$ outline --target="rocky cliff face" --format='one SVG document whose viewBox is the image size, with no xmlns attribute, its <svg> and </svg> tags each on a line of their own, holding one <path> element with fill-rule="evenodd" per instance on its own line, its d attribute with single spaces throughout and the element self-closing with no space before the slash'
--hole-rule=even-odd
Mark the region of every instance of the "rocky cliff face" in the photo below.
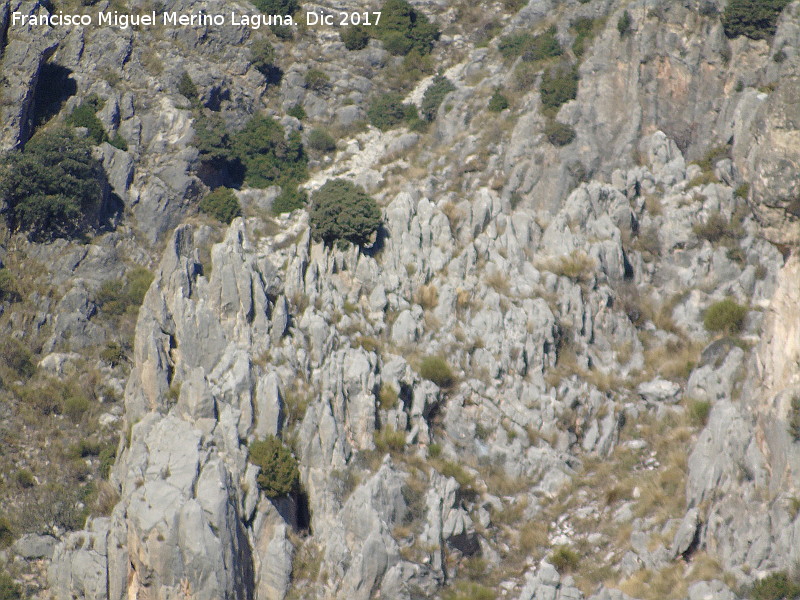
<svg viewBox="0 0 800 600">
<path fill-rule="evenodd" d="M 797 417 L 797 299 L 796 220 L 798 2 L 785 9 L 770 42 L 725 38 L 716 2 L 532 0 L 518 11 L 500 11 L 501 36 L 554 25 L 563 48 L 573 48 L 578 19 L 592 19 L 593 34 L 584 53 L 566 52 L 579 68 L 578 94 L 555 114 L 576 133 L 566 146 L 549 143 L 538 85 L 497 51 L 497 40 L 478 48 L 467 25 L 468 5 L 419 4 L 447 29 L 435 52 L 454 86 L 427 132 L 352 127 L 396 65 L 378 42 L 349 53 L 331 31 L 313 29 L 279 45 L 284 72 L 280 87 L 269 86 L 242 53 L 255 34 L 243 28 L 214 31 L 52 31 L 29 44 L 30 31 L 6 29 L 3 147 L 26 141 L 45 63 L 69 70 L 78 90 L 59 110 L 68 111 L 91 92 L 105 99 L 100 120 L 127 140 L 127 151 L 103 143 L 97 152 L 125 209 L 115 229 L 88 244 L 25 245 L 55 276 L 64 296 L 44 309 L 53 317 L 15 321 L 46 333 L 50 363 L 110 338 L 91 298 L 100 283 L 125 271 L 126 259 L 157 265 L 138 315 L 121 413 L 116 461 L 110 472 L 110 514 L 91 517 L 83 530 L 60 534 L 40 597 L 101 599 L 468 598 L 570 599 L 745 598 L 753 581 L 771 572 L 790 571 L 799 559 L 796 488 L 798 449 L 789 424 Z M 373 248 L 327 246 L 311 238 L 306 210 L 267 218 L 271 192 L 238 191 L 245 212 L 225 229 L 190 215 L 204 189 L 194 142 L 195 116 L 173 85 L 185 70 L 198 87 L 198 101 L 237 127 L 253 112 L 303 105 L 311 124 L 331 121 L 345 131 L 334 156 L 311 161 L 310 191 L 335 176 L 363 184 L 382 204 L 382 230 Z M 247 445 L 270 434 L 282 437 L 299 460 L 300 493 L 272 500 L 260 490 Z M 704 320 L 710 307 L 727 299 L 747 308 L 740 323 L 719 335 Z M 302 76 L 321 64 L 331 80 L 324 90 L 310 89 Z M 498 87 L 511 95 L 511 107 L 495 114 L 485 108 Z M 452 373 L 438 378 L 424 368 L 434 357 Z M 421 102 L 429 77 L 408 92 L 408 101 Z M 284 127 L 305 132 L 309 125 L 284 116 Z M 174 9 L 214 9 L 211 3 L 185 3 Z M 616 27 L 624 10 L 632 17 L 629 31 Z"/>
</svg>

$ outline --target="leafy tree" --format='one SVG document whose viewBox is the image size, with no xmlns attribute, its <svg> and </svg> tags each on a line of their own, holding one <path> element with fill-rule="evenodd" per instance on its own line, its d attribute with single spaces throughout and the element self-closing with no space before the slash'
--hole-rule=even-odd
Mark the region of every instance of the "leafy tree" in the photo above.
<svg viewBox="0 0 800 600">
<path fill-rule="evenodd" d="M 32 239 L 39 241 L 60 237 L 71 237 L 80 233 L 96 216 L 102 195 L 103 168 L 92 155 L 91 145 L 87 139 L 80 138 L 68 129 L 61 128 L 39 133 L 29 140 L 23 151 L 17 151 L 7 154 L 0 163 L 0 197 L 7 205 L 5 216 L 10 229 L 28 231 Z"/>
<path fill-rule="evenodd" d="M 371 235 L 380 227 L 381 214 L 376 202 L 359 187 L 343 179 L 335 179 L 327 182 L 312 195 L 312 207 L 310 216 L 312 231 L 315 239 L 323 241 L 328 244 L 335 242 L 348 241 L 354 244 L 363 245 L 369 243 Z"/>
<path fill-rule="evenodd" d="M 563 50 L 556 37 L 557 29 L 553 26 L 538 35 L 533 35 L 529 32 L 520 32 L 503 37 L 498 44 L 498 49 L 505 58 L 515 58 L 520 55 L 527 63 L 563 55 Z"/>
<path fill-rule="evenodd" d="M 277 56 L 276 52 L 272 44 L 266 38 L 258 38 L 250 46 L 250 56 L 251 64 L 263 75 L 269 84 L 279 83 L 282 76 L 282 71 L 275 63 Z"/>
<path fill-rule="evenodd" d="M 619 19 L 617 23 L 617 28 L 620 35 L 623 36 L 627 35 L 630 32 L 632 24 L 632 19 L 630 14 L 626 9 L 622 15 Z"/>
<path fill-rule="evenodd" d="M 725 33 L 730 39 L 742 35 L 756 40 L 768 38 L 774 35 L 779 15 L 791 0 L 729 0 L 722 17 L 722 21 Z"/>
<path fill-rule="evenodd" d="M 224 223 L 229 224 L 233 219 L 241 214 L 241 207 L 235 194 L 230 188 L 220 187 L 211 192 L 202 199 L 199 204 L 199 210 L 205 213 Z"/>
<path fill-rule="evenodd" d="M 340 38 L 347 50 L 353 51 L 365 48 L 368 44 L 370 37 L 369 33 L 366 27 L 356 25 L 347 27 L 340 30 Z"/>
<path fill-rule="evenodd" d="M 430 53 L 436 40 L 438 40 L 440 33 L 437 27 L 421 12 L 416 10 L 406 0 L 386 0 L 381 9 L 381 20 L 373 29 L 374 33 L 383 43 L 385 48 L 391 53 L 397 55 L 405 55 L 414 48 L 422 54 Z"/>
<path fill-rule="evenodd" d="M 509 102 L 507 97 L 501 93 L 499 89 L 496 89 L 490 100 L 488 105 L 488 109 L 493 112 L 501 112 L 509 107 Z"/>
<path fill-rule="evenodd" d="M 307 177 L 307 158 L 298 132 L 292 132 L 287 138 L 281 125 L 270 117 L 256 115 L 246 124 L 244 128 L 233 136 L 233 145 L 234 154 L 245 167 L 245 181 L 252 187 L 263 188 L 282 183 L 301 181 Z"/>
<path fill-rule="evenodd" d="M 299 485 L 299 471 L 297 462 L 290 449 L 283 444 L 281 440 L 274 436 L 269 436 L 262 440 L 251 443 L 249 449 L 249 461 L 259 467 L 260 472 L 256 479 L 259 487 L 269 498 L 277 498 L 297 492 Z"/>
<path fill-rule="evenodd" d="M 200 115 L 195 122 L 195 137 L 194 142 L 199 152 L 200 160 L 218 169 L 223 168 L 237 160 L 233 151 L 231 137 L 221 117 L 215 113 L 210 116 Z"/>
<path fill-rule="evenodd" d="M 575 98 L 577 94 L 579 76 L 578 75 L 577 67 L 574 66 L 568 69 L 558 68 L 549 70 L 543 74 L 540 86 L 540 90 L 541 100 L 545 113 L 554 114 L 564 103 Z"/>
<path fill-rule="evenodd" d="M 447 94 L 456 89 L 455 85 L 449 80 L 441 75 L 437 75 L 431 84 L 426 90 L 422 101 L 421 108 L 424 118 L 430 121 L 435 119 L 440 105 Z"/>
<path fill-rule="evenodd" d="M 367 116 L 371 124 L 384 131 L 396 126 L 406 120 L 412 120 L 416 115 L 416 108 L 412 105 L 403 104 L 403 97 L 399 94 L 390 92 L 377 97 L 371 104 L 367 111 Z"/>
<path fill-rule="evenodd" d="M 190 100 L 196 100 L 198 97 L 198 91 L 195 84 L 189 74 L 185 71 L 183 71 L 178 81 L 177 90 L 183 96 Z"/>
<path fill-rule="evenodd" d="M 66 118 L 66 124 L 75 127 L 83 127 L 88 128 L 89 136 L 96 144 L 100 144 L 108 140 L 108 136 L 101 122 L 95 114 L 102 107 L 102 103 L 97 96 L 92 95 L 74 109 Z"/>
</svg>

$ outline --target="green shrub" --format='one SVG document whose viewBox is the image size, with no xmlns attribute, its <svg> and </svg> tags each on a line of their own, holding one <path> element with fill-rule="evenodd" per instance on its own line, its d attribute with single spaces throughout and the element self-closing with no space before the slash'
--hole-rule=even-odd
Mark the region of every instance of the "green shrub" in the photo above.
<svg viewBox="0 0 800 600">
<path fill-rule="evenodd" d="M 383 453 L 387 452 L 396 453 L 402 452 L 405 447 L 405 441 L 406 437 L 404 432 L 395 430 L 388 426 L 374 432 L 374 442 L 377 450 Z"/>
<path fill-rule="evenodd" d="M 323 129 L 315 128 L 309 133 L 308 140 L 308 147 L 313 150 L 322 153 L 330 153 L 336 149 L 336 145 L 335 141 L 331 135 Z"/>
<path fill-rule="evenodd" d="M 100 352 L 99 355 L 100 359 L 108 363 L 113 367 L 123 363 L 127 357 L 124 348 L 118 343 L 113 341 L 108 343 Z"/>
<path fill-rule="evenodd" d="M 437 75 L 425 91 L 421 105 L 422 115 L 429 121 L 433 121 L 436 117 L 440 105 L 446 95 L 456 89 L 451 81 L 441 75 Z"/>
<path fill-rule="evenodd" d="M 379 24 L 373 27 L 373 34 L 382 41 L 386 50 L 395 55 L 405 55 L 414 49 L 421 54 L 429 54 L 441 34 L 436 26 L 429 21 L 427 17 L 404 0 L 387 0 L 381 8 L 381 18 Z"/>
<path fill-rule="evenodd" d="M 790 408 L 788 417 L 789 429 L 790 435 L 795 442 L 800 441 L 800 396 L 793 396 L 790 403 Z"/>
<path fill-rule="evenodd" d="M 304 82 L 306 88 L 319 92 L 328 88 L 330 84 L 330 78 L 327 74 L 320 70 L 315 68 L 311 68 L 305 73 Z"/>
<path fill-rule="evenodd" d="M 271 208 L 272 212 L 277 215 L 290 212 L 305 207 L 307 203 L 307 194 L 298 188 L 287 185 L 283 187 L 280 194 L 274 200 Z"/>
<path fill-rule="evenodd" d="M 96 145 L 109 140 L 101 121 L 97 118 L 96 113 L 102 106 L 102 102 L 94 95 L 89 97 L 74 109 L 66 118 L 66 124 L 75 127 L 86 127 L 89 133 L 89 137 Z"/>
<path fill-rule="evenodd" d="M 199 210 L 228 225 L 235 218 L 241 215 L 241 207 L 235 194 L 231 189 L 223 187 L 219 187 L 208 194 L 199 202 Z"/>
<path fill-rule="evenodd" d="M 70 395 L 65 400 L 63 406 L 63 413 L 74 423 L 78 423 L 82 421 L 83 417 L 89 410 L 91 405 L 89 399 L 82 395 Z"/>
<path fill-rule="evenodd" d="M 576 36 L 572 46 L 573 53 L 578 57 L 583 56 L 603 22 L 601 19 L 593 19 L 585 17 L 577 18 L 571 25 L 570 29 Z"/>
<path fill-rule="evenodd" d="M 16 584 L 12 577 L 6 573 L 0 573 L 0 600 L 22 600 L 22 592 L 20 586 Z"/>
<path fill-rule="evenodd" d="M 378 399 L 380 408 L 384 410 L 389 410 L 395 406 L 399 397 L 397 390 L 390 384 L 383 383 L 379 391 L 379 395 Z"/>
<path fill-rule="evenodd" d="M 19 295 L 16 278 L 11 271 L 6 268 L 0 268 L 0 301 L 15 301 L 19 299 Z"/>
<path fill-rule="evenodd" d="M 235 155 L 245 168 L 245 182 L 253 187 L 261 188 L 304 180 L 307 176 L 307 158 L 298 132 L 293 132 L 287 137 L 279 123 L 270 117 L 256 115 L 247 123 L 243 129 L 232 136 L 232 145 Z"/>
<path fill-rule="evenodd" d="M 450 388 L 454 383 L 455 379 L 452 370 L 446 361 L 441 356 L 428 355 L 423 358 L 420 363 L 419 373 L 423 378 L 431 381 L 441 388 Z"/>
<path fill-rule="evenodd" d="M 178 93 L 190 100 L 196 100 L 198 97 L 198 91 L 190 75 L 185 71 L 183 71 L 178 81 L 177 88 Z"/>
<path fill-rule="evenodd" d="M 302 121 L 307 116 L 305 111 L 301 104 L 295 104 L 287 110 L 287 115 L 295 118 Z"/>
<path fill-rule="evenodd" d="M 14 533 L 12 528 L 11 523 L 6 517 L 0 515 L 0 549 L 5 548 L 9 546 L 13 543 L 14 539 Z"/>
<path fill-rule="evenodd" d="M 362 26 L 349 26 L 340 30 L 340 38 L 347 50 L 353 51 L 365 48 L 368 44 L 370 37 L 368 30 Z"/>
<path fill-rule="evenodd" d="M 11 337 L 0 338 L 0 364 L 4 364 L 13 371 L 16 375 L 25 379 L 32 377 L 36 369 L 33 355 L 27 347 L 15 338 Z"/>
<path fill-rule="evenodd" d="M 718 211 L 710 214 L 704 223 L 698 223 L 693 226 L 693 232 L 701 239 L 707 240 L 713 244 L 730 235 L 730 224 Z"/>
<path fill-rule="evenodd" d="M 694 400 L 689 403 L 689 408 L 688 412 L 691 422 L 698 427 L 704 427 L 707 423 L 711 408 L 711 403 L 708 401 Z"/>
<path fill-rule="evenodd" d="M 627 10 L 625 10 L 617 22 L 617 28 L 620 36 L 624 36 L 630 33 L 631 28 L 632 24 L 632 20 L 631 16 Z"/>
<path fill-rule="evenodd" d="M 734 193 L 734 197 L 746 200 L 749 196 L 750 186 L 748 183 L 742 183 L 735 189 Z"/>
<path fill-rule="evenodd" d="M 752 588 L 751 593 L 752 600 L 792 600 L 800 597 L 800 585 L 790 579 L 785 572 L 774 572 L 755 583 Z"/>
<path fill-rule="evenodd" d="M 129 272 L 124 280 L 116 279 L 103 282 L 95 295 L 95 302 L 106 315 L 121 315 L 141 306 L 145 295 L 154 277 L 150 271 L 142 267 L 135 267 Z"/>
<path fill-rule="evenodd" d="M 746 316 L 748 311 L 747 307 L 740 305 L 730 298 L 724 300 L 713 304 L 706 310 L 704 317 L 704 327 L 710 332 L 724 332 L 730 334 L 738 333 L 742 330 Z"/>
<path fill-rule="evenodd" d="M 529 32 L 516 33 L 503 37 L 498 44 L 498 49 L 504 58 L 516 58 L 520 55 L 525 62 L 533 62 L 563 55 L 563 50 L 556 37 L 557 29 L 553 26 L 544 32 L 534 36 Z"/>
<path fill-rule="evenodd" d="M 101 478 L 108 479 L 111 468 L 112 468 L 116 458 L 116 446 L 109 444 L 102 448 L 98 456 L 100 462 L 99 471 Z"/>
<path fill-rule="evenodd" d="M 555 146 L 561 147 L 569 144 L 575 139 L 576 133 L 572 126 L 550 119 L 546 124 L 544 132 L 549 142 Z"/>
<path fill-rule="evenodd" d="M 236 160 L 232 147 L 232 140 L 223 120 L 216 112 L 209 115 L 200 114 L 195 122 L 195 132 L 194 145 L 198 148 L 200 161 L 218 168 L 224 168 Z"/>
<path fill-rule="evenodd" d="M 314 238 L 329 244 L 346 240 L 354 244 L 363 245 L 368 244 L 372 235 L 377 231 L 381 221 L 381 213 L 374 199 L 369 196 L 359 187 L 343 179 L 335 179 L 327 182 L 313 194 L 310 218 Z"/>
<path fill-rule="evenodd" d="M 696 162 L 703 172 L 711 172 L 719 160 L 730 157 L 730 148 L 726 145 L 721 145 L 710 148 L 702 158 Z"/>
<path fill-rule="evenodd" d="M 32 488 L 36 483 L 35 479 L 33 475 L 29 470 L 25 469 L 21 469 L 16 472 L 15 477 L 17 484 L 21 487 L 27 489 Z"/>
<path fill-rule="evenodd" d="M 725 33 L 730 38 L 743 35 L 755 40 L 768 38 L 774 35 L 778 18 L 783 9 L 789 4 L 791 0 L 729 0 L 722 16 L 722 21 Z"/>
<path fill-rule="evenodd" d="M 459 581 L 454 583 L 453 587 L 445 591 L 442 595 L 442 600 L 495 600 L 497 596 L 493 590 L 479 583 L 463 581 Z"/>
<path fill-rule="evenodd" d="M 126 140 L 117 132 L 109 141 L 110 144 L 116 148 L 124 151 L 128 151 L 128 145 Z"/>
<path fill-rule="evenodd" d="M 488 109 L 493 112 L 501 112 L 509 107 L 509 102 L 507 97 L 501 93 L 499 89 L 496 89 L 491 97 L 488 105 Z"/>
<path fill-rule="evenodd" d="M 565 546 L 559 546 L 551 554 L 547 560 L 561 573 L 564 573 L 576 570 L 580 561 L 580 557 L 576 552 Z"/>
<path fill-rule="evenodd" d="M 418 116 L 415 105 L 404 104 L 401 94 L 391 92 L 383 94 L 375 99 L 371 104 L 367 111 L 367 116 L 371 124 L 384 131 L 392 128 L 404 122 L 413 122 Z"/>
<path fill-rule="evenodd" d="M 263 75 L 270 84 L 278 83 L 281 79 L 282 73 L 280 69 L 275 63 L 277 58 L 277 54 L 272 44 L 266 38 L 260 38 L 253 41 L 250 46 L 250 59 L 252 66 Z"/>
<path fill-rule="evenodd" d="M 260 489 L 270 498 L 276 498 L 294 493 L 299 489 L 299 475 L 298 464 L 290 449 L 279 439 L 274 436 L 269 436 L 262 440 L 251 442 L 249 449 L 249 461 L 259 467 L 260 472 L 256 479 Z"/>
<path fill-rule="evenodd" d="M 559 68 L 551 69 L 544 73 L 540 85 L 540 92 L 543 111 L 546 114 L 554 115 L 563 104 L 571 100 L 576 98 L 579 78 L 577 67 L 574 66 L 570 68 Z"/>
<path fill-rule="evenodd" d="M 71 130 L 62 128 L 45 131 L 37 134 L 28 142 L 23 151 L 10 152 L 0 159 L 0 197 L 7 205 L 5 216 L 9 229 L 28 231 L 34 241 L 43 241 L 58 237 L 73 237 L 83 232 L 89 223 L 95 220 L 100 203 L 104 176 L 102 165 L 93 157 L 91 145 L 86 139 L 78 138 Z"/>
</svg>

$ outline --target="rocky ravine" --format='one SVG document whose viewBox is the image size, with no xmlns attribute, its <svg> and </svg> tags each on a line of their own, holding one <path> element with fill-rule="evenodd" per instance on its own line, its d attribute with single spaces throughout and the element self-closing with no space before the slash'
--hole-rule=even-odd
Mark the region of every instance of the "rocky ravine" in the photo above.
<svg viewBox="0 0 800 600">
<path fill-rule="evenodd" d="M 25 100 L 50 53 L 76 74 L 81 96 L 92 91 L 108 98 L 101 118 L 129 140 L 129 152 L 102 146 L 108 177 L 133 219 L 91 247 L 99 253 L 109 244 L 154 255 L 157 239 L 167 240 L 136 325 L 133 362 L 124 395 L 124 422 L 111 481 L 120 498 L 110 517 L 92 518 L 83 531 L 66 534 L 54 551 L 47 579 L 54 598 L 422 598 L 450 592 L 466 598 L 477 581 L 508 598 L 735 598 L 761 574 L 791 569 L 797 560 L 796 446 L 787 429 L 796 388 L 796 227 L 791 203 L 796 165 L 797 1 L 785 10 L 772 43 L 725 38 L 716 15 L 691 2 L 532 2 L 504 21 L 505 33 L 555 22 L 564 45 L 571 44 L 570 23 L 579 16 L 608 17 L 581 63 L 578 97 L 562 106 L 557 119 L 574 127 L 577 139 L 562 149 L 546 143 L 537 89 L 517 90 L 513 106 L 497 116 L 484 110 L 493 88 L 517 86 L 493 45 L 477 49 L 453 33 L 438 51 L 455 86 L 428 133 L 369 130 L 341 141 L 336 157 L 313 172 L 310 189 L 335 175 L 359 181 L 382 201 L 384 230 L 379 248 L 340 250 L 312 242 L 304 210 L 279 218 L 271 231 L 253 209 L 232 223 L 216 245 L 209 225 L 181 224 L 203 186 L 193 172 L 192 117 L 159 81 L 173 75 L 146 72 L 142 43 L 121 33 L 103 40 L 69 34 L 40 47 L 9 39 L 3 61 L 22 52 L 15 78 L 3 142 L 9 148 L 26 137 Z M 303 102 L 312 118 L 355 119 L 386 54 L 374 43 L 351 59 L 334 37 L 285 46 L 288 65 L 279 91 L 267 91 L 253 70 L 220 50 L 244 43 L 248 31 L 226 32 L 224 38 L 159 39 L 167 64 L 193 56 L 209 70 L 187 65 L 206 101 L 222 96 L 221 112 L 234 124 L 261 108 Z M 300 460 L 302 495 L 273 502 L 260 493 L 246 444 L 268 434 L 282 434 Z M 706 307 L 729 296 L 749 308 L 744 329 L 737 339 L 714 339 L 702 326 Z M 303 88 L 299 74 L 316 51 L 326 51 L 335 82 L 326 97 Z M 456 374 L 454 386 L 440 387 L 418 374 L 426 355 L 443 355 Z M 730 144 L 728 154 L 704 168 L 691 163 L 719 144 Z M 102 81 L 90 75 L 103 66 L 123 68 L 123 83 Z M 614 25 L 624 7 L 633 16 L 632 34 L 622 37 Z M 63 321 L 88 338 L 92 318 Z M 253 192 L 240 194 L 246 210 L 268 200 Z M 356 87 L 360 96 L 346 105 L 335 90 Z M 711 410 L 706 423 L 689 417 L 703 402 Z M 402 432 L 403 443 L 385 448 L 386 432 Z M 564 548 L 576 550 L 581 564 L 572 565 Z M 425 5 L 445 23 L 447 10 Z M 65 300 L 55 312 L 73 314 Z M 720 236 L 706 226 L 724 223 Z M 419 99 L 425 81 L 409 97 Z"/>
</svg>

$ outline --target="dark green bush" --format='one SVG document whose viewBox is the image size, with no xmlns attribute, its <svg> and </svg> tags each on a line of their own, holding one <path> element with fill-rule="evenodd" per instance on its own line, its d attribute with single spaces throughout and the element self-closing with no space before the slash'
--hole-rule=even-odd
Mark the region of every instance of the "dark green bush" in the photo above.
<svg viewBox="0 0 800 600">
<path fill-rule="evenodd" d="M 113 137 L 108 141 L 111 145 L 121 150 L 126 151 L 128 150 L 128 146 L 127 142 L 119 133 L 115 133 Z"/>
<path fill-rule="evenodd" d="M 199 210 L 228 225 L 235 218 L 241 215 L 241 207 L 235 194 L 231 189 L 223 187 L 219 187 L 208 194 L 199 202 Z"/>
<path fill-rule="evenodd" d="M 22 592 L 20 586 L 16 584 L 12 577 L 6 573 L 0 573 L 0 600 L 22 600 Z"/>
<path fill-rule="evenodd" d="M 280 194 L 274 200 L 271 208 L 273 213 L 277 215 L 293 211 L 305 207 L 308 199 L 306 193 L 298 188 L 288 185 L 283 187 Z"/>
<path fill-rule="evenodd" d="M 375 99 L 371 104 L 367 111 L 367 116 L 371 124 L 380 129 L 385 131 L 400 124 L 405 121 L 412 120 L 416 115 L 416 108 L 412 105 L 407 105 L 402 102 L 403 98 L 400 94 L 390 92 L 383 94 Z"/>
<path fill-rule="evenodd" d="M 259 38 L 252 42 L 250 46 L 250 57 L 251 63 L 266 79 L 268 83 L 279 83 L 282 73 L 280 69 L 275 63 L 277 56 L 275 49 L 267 39 L 263 38 Z"/>
<path fill-rule="evenodd" d="M 577 569 L 580 561 L 580 557 L 576 552 L 565 546 L 558 546 L 549 557 L 549 562 L 561 573 L 565 573 Z"/>
<path fill-rule="evenodd" d="M 25 379 L 32 377 L 36 369 L 34 361 L 34 356 L 26 346 L 16 339 L 12 337 L 0 338 L 0 363 L 4 364 L 13 371 L 16 375 Z"/>
<path fill-rule="evenodd" d="M 8 204 L 5 216 L 10 229 L 28 231 L 33 240 L 42 241 L 58 237 L 72 237 L 81 233 L 91 221 L 95 221 L 102 194 L 103 169 L 101 165 L 92 155 L 92 148 L 88 140 L 79 138 L 69 129 L 55 129 L 36 134 L 27 144 L 23 151 L 10 152 L 0 160 L 0 198 Z"/>
<path fill-rule="evenodd" d="M 570 29 L 576 36 L 572 46 L 573 53 L 578 57 L 583 56 L 597 32 L 602 21 L 598 19 L 597 20 L 585 17 L 577 18 L 571 25 Z"/>
<path fill-rule="evenodd" d="M 270 117 L 256 115 L 247 123 L 243 129 L 232 136 L 232 144 L 235 155 L 245 168 L 245 181 L 252 187 L 261 188 L 304 180 L 307 176 L 307 158 L 298 132 L 293 132 L 287 137 L 279 123 Z"/>
<path fill-rule="evenodd" d="M 446 361 L 441 356 L 427 355 L 420 361 L 419 372 L 422 377 L 431 381 L 441 388 L 450 388 L 454 383 L 455 379 L 452 370 Z"/>
<path fill-rule="evenodd" d="M 98 457 L 100 462 L 99 471 L 101 478 L 108 479 L 109 474 L 116 458 L 116 448 L 114 445 L 110 444 L 103 447 L 100 451 Z"/>
<path fill-rule="evenodd" d="M 774 572 L 755 583 L 752 588 L 751 594 L 752 600 L 792 600 L 800 597 L 800 585 L 789 578 L 785 572 Z"/>
<path fill-rule="evenodd" d="M 774 35 L 778 18 L 783 9 L 789 4 L 791 0 L 729 0 L 722 16 L 722 21 L 725 33 L 730 39 L 742 35 L 756 40 L 768 38 Z"/>
<path fill-rule="evenodd" d="M 370 37 L 368 30 L 362 26 L 349 26 L 340 30 L 340 38 L 347 50 L 353 51 L 365 48 L 368 44 Z"/>
<path fill-rule="evenodd" d="M 544 132 L 549 142 L 555 146 L 561 147 L 570 144 L 575 138 L 576 132 L 572 126 L 553 120 L 548 120 Z"/>
<path fill-rule="evenodd" d="M 334 151 L 336 148 L 336 143 L 332 136 L 326 131 L 322 129 L 316 128 L 309 133 L 307 144 L 310 149 L 322 153 L 328 153 Z"/>
<path fill-rule="evenodd" d="M 210 115 L 199 115 L 194 125 L 195 133 L 194 144 L 198 148 L 200 160 L 217 168 L 224 168 L 237 160 L 233 151 L 231 137 L 221 117 L 216 112 Z"/>
<path fill-rule="evenodd" d="M 370 243 L 371 237 L 377 230 L 381 221 L 381 214 L 376 202 L 359 187 L 343 179 L 335 179 L 327 182 L 313 194 L 310 218 L 312 230 L 315 239 L 324 241 L 327 245 L 335 242 L 348 241 L 354 244 L 363 245 Z"/>
<path fill-rule="evenodd" d="M 89 133 L 89 137 L 96 145 L 109 140 L 102 123 L 95 114 L 101 108 L 103 103 L 96 96 L 92 95 L 85 100 L 70 113 L 65 120 L 66 124 L 75 127 L 86 127 Z"/>
<path fill-rule="evenodd" d="M 524 32 L 512 34 L 501 39 L 498 45 L 498 49 L 505 58 L 515 58 L 520 55 L 525 62 L 533 62 L 563 55 L 563 50 L 556 37 L 557 29 L 553 26 L 539 34 L 533 35 L 529 32 Z"/>
<path fill-rule="evenodd" d="M 374 432 L 374 442 L 377 450 L 384 453 L 387 452 L 395 453 L 402 452 L 405 447 L 406 437 L 404 431 L 395 431 L 391 426 L 387 426 Z"/>
<path fill-rule="evenodd" d="M 710 332 L 724 332 L 730 334 L 737 333 L 742 330 L 746 316 L 748 311 L 747 307 L 740 305 L 730 298 L 724 300 L 713 304 L 706 310 L 704 317 L 704 327 Z"/>
<path fill-rule="evenodd" d="M 262 440 L 251 442 L 249 449 L 249 461 L 259 467 L 260 472 L 256 479 L 260 489 L 270 498 L 276 498 L 294 493 L 299 489 L 299 472 L 297 462 L 291 451 L 281 440 L 274 436 L 269 436 Z"/>
<path fill-rule="evenodd" d="M 299 104 L 295 104 L 287 110 L 287 115 L 295 118 L 299 120 L 305 119 L 307 115 L 303 107 Z"/>
<path fill-rule="evenodd" d="M 491 97 L 488 105 L 488 109 L 493 112 L 501 112 L 509 107 L 509 102 L 507 97 L 501 93 L 499 89 L 496 89 Z"/>
<path fill-rule="evenodd" d="M 17 285 L 16 278 L 11 271 L 6 268 L 0 268 L 0 301 L 17 301 L 19 298 L 19 293 Z"/>
<path fill-rule="evenodd" d="M 632 24 L 632 20 L 631 16 L 627 10 L 625 10 L 617 22 L 617 28 L 620 35 L 623 36 L 627 35 L 630 32 Z"/>
<path fill-rule="evenodd" d="M 311 68 L 306 73 L 304 79 L 305 87 L 318 92 L 323 91 L 329 87 L 330 83 L 330 78 L 327 74 L 320 70 L 315 68 Z"/>
<path fill-rule="evenodd" d="M 373 27 L 374 35 L 382 41 L 386 50 L 395 55 L 404 55 L 415 49 L 422 54 L 429 54 L 440 35 L 438 28 L 421 12 L 415 9 L 405 0 L 387 0 L 381 8 L 381 18 L 379 24 Z"/>
<path fill-rule="evenodd" d="M 183 71 L 178 81 L 177 88 L 178 93 L 190 100 L 196 100 L 198 96 L 198 91 L 194 83 L 189 74 L 185 71 Z"/>
<path fill-rule="evenodd" d="M 440 105 L 446 95 L 456 89 L 451 81 L 441 75 L 437 75 L 425 91 L 421 105 L 422 115 L 429 121 L 433 121 L 436 117 Z"/>
<path fill-rule="evenodd" d="M 11 523 L 6 517 L 0 515 L 0 549 L 5 548 L 9 546 L 13 543 L 14 539 L 14 534 Z"/>
<path fill-rule="evenodd" d="M 788 416 L 788 431 L 794 442 L 800 441 L 800 396 L 797 395 L 792 397 L 790 404 L 790 408 Z"/>
<path fill-rule="evenodd" d="M 559 68 L 551 69 L 544 73 L 540 85 L 540 92 L 543 111 L 546 114 L 554 115 L 563 104 L 571 100 L 576 98 L 579 78 L 577 67 L 574 66 L 570 68 Z"/>
</svg>

